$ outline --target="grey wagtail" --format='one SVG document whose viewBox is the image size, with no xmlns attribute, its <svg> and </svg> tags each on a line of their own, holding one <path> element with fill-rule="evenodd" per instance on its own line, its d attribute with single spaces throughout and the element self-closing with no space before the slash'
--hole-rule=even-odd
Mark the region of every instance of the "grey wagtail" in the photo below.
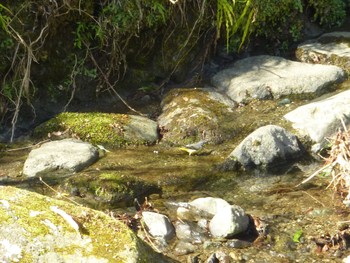
<svg viewBox="0 0 350 263">
<path fill-rule="evenodd" d="M 209 141 L 206 140 L 202 140 L 196 143 L 186 145 L 182 147 L 179 147 L 178 149 L 188 152 L 189 155 L 193 155 L 191 154 L 194 153 L 202 149 L 203 145 Z"/>
</svg>

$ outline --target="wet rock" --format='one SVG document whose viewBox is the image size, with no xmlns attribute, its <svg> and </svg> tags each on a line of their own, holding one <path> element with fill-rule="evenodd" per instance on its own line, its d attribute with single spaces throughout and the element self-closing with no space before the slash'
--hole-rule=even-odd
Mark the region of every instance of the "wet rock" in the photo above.
<svg viewBox="0 0 350 263">
<path fill-rule="evenodd" d="M 275 125 L 268 125 L 259 128 L 245 138 L 234 150 L 229 156 L 227 160 L 236 160 L 246 168 L 262 167 L 269 168 L 285 163 L 298 158 L 303 154 L 303 149 L 299 141 L 296 136 L 290 133 L 283 128 Z"/>
<path fill-rule="evenodd" d="M 191 240 L 192 236 L 192 233 L 191 228 L 188 224 L 183 222 L 178 221 L 175 223 L 176 235 L 178 239 L 187 240 Z"/>
<path fill-rule="evenodd" d="M 142 212 L 142 218 L 149 232 L 152 236 L 157 238 L 166 240 L 167 241 L 172 239 L 175 235 L 175 231 L 174 227 L 168 217 L 164 215 L 152 212 L 144 211 L 146 212 Z"/>
<path fill-rule="evenodd" d="M 228 125 L 227 117 L 237 105 L 226 96 L 214 91 L 211 89 L 198 89 L 174 89 L 168 93 L 162 102 L 162 113 L 158 118 L 159 127 L 164 131 L 162 141 L 183 145 L 197 142 L 204 139 L 215 143 L 220 142 L 227 137 L 233 137 Z"/>
<path fill-rule="evenodd" d="M 94 262 L 98 263 L 115 262 L 171 262 L 170 260 L 153 251 L 150 247 L 135 235 L 127 226 L 104 213 L 47 197 L 31 192 L 12 187 L 0 186 L 0 262 L 48 262 L 52 263 L 67 262 Z"/>
<path fill-rule="evenodd" d="M 345 125 L 349 125 L 350 121 L 350 109 L 349 105 L 350 101 L 350 90 L 347 90 L 336 95 L 314 102 L 301 106 L 285 115 L 284 118 L 291 122 L 293 127 L 299 131 L 301 136 L 308 136 L 312 141 L 318 144 L 314 147 L 315 151 L 321 148 L 326 138 L 331 136 L 342 126 L 341 119 L 344 121 Z"/>
<path fill-rule="evenodd" d="M 186 255 L 192 253 L 196 250 L 196 247 L 189 242 L 179 241 L 174 250 L 175 254 L 180 255 Z"/>
<path fill-rule="evenodd" d="M 345 80 L 346 76 L 345 72 L 339 67 L 327 65 L 313 65 L 306 63 L 296 62 L 277 57 L 264 55 L 251 57 L 237 61 L 232 67 L 221 71 L 212 78 L 212 83 L 220 92 L 224 92 L 233 100 L 239 102 L 244 102 L 250 99 L 274 99 L 293 94 L 308 94 L 308 96 L 317 96 L 325 92 L 331 88 L 333 84 Z"/>
<path fill-rule="evenodd" d="M 297 59 L 303 62 L 321 64 L 329 64 L 338 66 L 350 73 L 350 49 L 349 45 L 350 39 L 350 32 L 330 32 L 323 35 L 316 39 L 309 40 L 299 45 L 296 51 L 296 55 Z"/>
<path fill-rule="evenodd" d="M 77 172 L 94 163 L 99 157 L 97 148 L 90 144 L 76 139 L 65 139 L 58 141 L 53 141 L 42 144 L 40 148 L 35 149 L 30 152 L 23 169 L 23 174 L 28 177 L 33 177 L 39 175 L 43 176 L 48 173 L 57 171 L 60 172 Z"/>
<path fill-rule="evenodd" d="M 182 207 L 178 207 L 176 211 L 177 217 L 182 220 L 189 220 L 193 221 L 194 219 L 191 213 L 189 208 Z"/>
<path fill-rule="evenodd" d="M 236 239 L 231 239 L 226 242 L 226 246 L 230 248 L 244 248 L 249 247 L 253 244 L 252 243 L 247 241 Z"/>
<path fill-rule="evenodd" d="M 119 172 L 110 172 L 108 173 L 99 173 L 77 174 L 65 179 L 60 185 L 59 189 L 63 192 L 75 192 L 79 198 L 78 200 L 88 206 L 94 208 L 98 207 L 100 209 L 115 207 L 124 207 L 133 206 L 135 199 L 142 204 L 146 198 L 152 194 L 161 194 L 162 190 L 157 184 L 147 182 L 137 177 L 121 175 Z"/>
<path fill-rule="evenodd" d="M 247 229 L 249 223 L 249 219 L 242 208 L 233 204 L 232 206 L 226 206 L 219 208 L 216 214 L 211 220 L 209 224 L 209 230 L 213 237 L 220 238 L 227 238 L 243 232 Z"/>
</svg>

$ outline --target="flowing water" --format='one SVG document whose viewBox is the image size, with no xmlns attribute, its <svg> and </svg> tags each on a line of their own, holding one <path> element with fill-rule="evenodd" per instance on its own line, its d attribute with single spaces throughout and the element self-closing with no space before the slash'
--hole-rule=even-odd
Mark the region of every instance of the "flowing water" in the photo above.
<svg viewBox="0 0 350 263">
<path fill-rule="evenodd" d="M 326 189 L 328 178 L 316 178 L 309 183 L 295 188 L 302 180 L 320 167 L 320 163 L 295 164 L 292 169 L 282 174 L 270 174 L 255 172 L 220 172 L 214 167 L 223 161 L 223 157 L 229 153 L 230 147 L 207 146 L 211 155 L 189 156 L 177 149 L 161 145 L 156 146 L 121 149 L 108 153 L 96 163 L 78 174 L 90 175 L 113 171 L 126 176 L 134 176 L 156 184 L 164 189 L 162 195 L 151 195 L 150 201 L 156 209 L 170 216 L 172 220 L 176 220 L 174 213 L 168 209 L 168 202 L 187 202 L 195 198 L 210 196 L 223 198 L 232 204 L 240 205 L 249 214 L 262 219 L 269 225 L 267 238 L 250 247 L 242 249 L 229 248 L 223 244 L 202 250 L 203 245 L 199 245 L 196 253 L 201 255 L 205 260 L 213 251 L 223 251 L 240 262 L 340 262 L 347 252 L 338 250 L 322 253 L 317 253 L 316 244 L 310 239 L 318 238 L 327 233 L 334 234 L 338 233 L 338 222 L 348 220 L 348 212 L 342 205 L 338 196 L 334 196 L 332 189 Z M 21 179 L 20 172 L 25 158 L 29 150 L 2 152 L 0 162 L 2 182 L 34 190 L 47 195 L 56 196 L 55 192 L 38 182 L 29 182 Z M 187 262 L 188 255 L 181 256 L 172 254 L 171 245 L 165 252 L 182 262 Z M 293 237 L 298 231 L 302 231 L 302 236 L 298 242 L 293 242 Z"/>
<path fill-rule="evenodd" d="M 175 147 L 160 143 L 154 146 L 144 146 L 115 149 L 105 154 L 98 162 L 74 176 L 92 176 L 107 172 L 113 172 L 121 176 L 133 176 L 154 184 L 162 188 L 162 195 L 152 194 L 149 200 L 157 210 L 170 216 L 171 220 L 177 220 L 174 211 L 169 210 L 169 202 L 187 202 L 196 198 L 209 196 L 222 198 L 230 203 L 241 206 L 248 214 L 261 219 L 268 225 L 268 233 L 266 239 L 259 240 L 249 247 L 241 249 L 229 248 L 224 242 L 214 243 L 204 249 L 202 244 L 197 245 L 196 251 L 191 255 L 198 255 L 202 260 L 206 260 L 212 252 L 223 251 L 239 262 L 341 262 L 341 258 L 347 256 L 350 252 L 331 248 L 328 252 L 317 252 L 317 247 L 313 239 L 318 239 L 324 234 L 336 235 L 339 231 L 339 224 L 343 221 L 349 221 L 348 209 L 343 206 L 340 199 L 331 188 L 326 189 L 330 178 L 318 177 L 303 185 L 296 187 L 301 181 L 321 167 L 322 163 L 308 160 L 297 163 L 282 173 L 273 174 L 254 171 L 228 172 L 221 172 L 217 168 L 225 159 L 238 143 L 251 131 L 263 125 L 272 123 L 279 125 L 283 122 L 280 116 L 306 101 L 300 101 L 288 106 L 281 106 L 276 102 L 254 102 L 245 107 L 237 110 L 237 122 L 241 125 L 234 139 L 221 145 L 206 145 L 205 154 L 191 156 Z M 18 145 L 12 145 L 0 149 L 0 183 L 7 185 L 12 185 L 35 191 L 47 195 L 57 197 L 57 192 L 37 180 L 27 180 L 21 176 L 21 170 L 26 157 L 30 149 L 17 149 L 26 146 L 30 146 L 34 143 L 26 141 Z M 120 212 L 124 211 L 127 207 L 109 207 L 105 205 L 101 206 L 95 203 L 90 203 L 76 196 L 70 196 L 76 201 L 82 203 L 89 203 L 93 208 L 104 209 L 115 209 Z M 171 243 L 164 253 L 182 262 L 187 262 L 189 255 L 174 255 Z M 59 191 L 63 191 L 62 185 L 66 178 L 59 178 L 51 185 Z"/>
</svg>

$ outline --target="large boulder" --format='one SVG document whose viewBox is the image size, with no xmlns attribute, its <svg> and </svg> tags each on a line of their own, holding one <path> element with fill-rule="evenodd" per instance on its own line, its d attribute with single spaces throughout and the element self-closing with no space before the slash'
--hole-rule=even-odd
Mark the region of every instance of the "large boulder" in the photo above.
<svg viewBox="0 0 350 263">
<path fill-rule="evenodd" d="M 316 143 L 314 150 L 318 150 L 326 140 L 326 138 L 332 136 L 338 129 L 342 127 L 342 120 L 347 127 L 350 123 L 350 90 L 348 90 L 324 99 L 301 106 L 283 116 L 283 117 L 292 123 L 293 128 L 297 129 L 301 136 L 306 136 Z"/>
<path fill-rule="evenodd" d="M 333 84 L 343 81 L 346 76 L 345 72 L 339 67 L 328 65 L 313 65 L 306 63 L 297 62 L 278 57 L 264 55 L 251 57 L 237 61 L 232 67 L 221 71 L 212 77 L 212 83 L 220 92 L 224 92 L 233 100 L 240 102 L 244 102 L 250 99 L 273 99 L 292 94 L 296 94 L 312 96 L 317 96 L 329 90 Z"/>
<path fill-rule="evenodd" d="M 274 125 L 268 125 L 259 128 L 245 138 L 231 153 L 228 158 L 228 160 L 234 160 L 239 162 L 243 167 L 248 168 L 260 167 L 267 168 L 271 168 L 286 162 L 299 158 L 303 154 L 303 149 L 297 137 L 284 129 L 284 128 Z"/>
<path fill-rule="evenodd" d="M 48 174 L 51 172 L 77 172 L 92 164 L 98 159 L 99 155 L 97 148 L 90 144 L 76 139 L 63 139 L 65 140 L 53 141 L 42 144 L 40 148 L 35 149 L 30 152 L 28 157 L 24 164 L 23 173 L 26 177 L 31 177 Z"/>
<path fill-rule="evenodd" d="M 336 65 L 342 68 L 350 74 L 350 48 L 349 44 L 350 38 L 350 32 L 330 32 L 323 35 L 316 39 L 309 40 L 299 45 L 296 51 L 296 56 L 299 61 L 310 63 L 332 65 Z"/>
<path fill-rule="evenodd" d="M 67 262 L 94 262 L 98 263 L 117 262 L 172 262 L 166 258 L 155 252 L 132 232 L 126 225 L 104 213 L 70 203 L 57 200 L 28 191 L 12 187 L 0 186 L 0 262 L 48 262 L 52 263 Z"/>
<path fill-rule="evenodd" d="M 232 129 L 228 126 L 231 124 L 227 120 L 229 114 L 232 113 L 237 104 L 226 96 L 214 91 L 209 88 L 175 89 L 169 92 L 162 101 L 162 113 L 158 118 L 158 123 L 163 135 L 162 141 L 165 142 L 182 145 L 197 142 L 204 139 L 215 143 L 220 142 L 224 139 L 232 136 Z"/>
</svg>

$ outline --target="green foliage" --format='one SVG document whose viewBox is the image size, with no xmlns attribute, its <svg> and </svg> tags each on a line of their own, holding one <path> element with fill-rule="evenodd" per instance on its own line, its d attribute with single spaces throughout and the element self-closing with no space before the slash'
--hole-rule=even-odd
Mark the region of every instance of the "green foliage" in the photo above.
<svg viewBox="0 0 350 263">
<path fill-rule="evenodd" d="M 96 23 L 88 22 L 89 23 L 82 22 L 78 21 L 80 22 L 77 22 L 77 27 L 75 33 L 74 31 L 75 36 L 74 41 L 74 46 L 80 49 L 85 45 L 83 44 L 89 45 L 90 42 L 96 39 L 98 39 L 101 43 L 103 40 L 103 34 L 101 28 Z"/>
<path fill-rule="evenodd" d="M 0 26 L 3 30 L 7 31 L 7 27 L 9 23 L 11 18 L 8 16 L 3 14 L 5 10 L 7 12 L 5 13 L 11 14 L 11 12 L 8 8 L 1 4 L 0 5 Z"/>
<path fill-rule="evenodd" d="M 234 42 L 230 41 L 231 40 L 239 30 L 243 31 L 242 35 L 238 49 L 240 49 L 248 36 L 250 24 L 255 10 L 251 8 L 251 0 L 246 0 L 241 2 L 237 2 L 237 4 L 235 0 L 217 0 L 216 24 L 217 28 L 218 36 L 216 37 L 220 37 L 220 31 L 223 26 L 226 33 L 226 41 L 227 51 L 233 46 L 229 44 Z M 243 11 L 241 10 L 243 7 Z"/>
<path fill-rule="evenodd" d="M 257 13 L 256 20 L 254 23 L 254 30 L 257 35 L 260 36 L 270 37 L 273 36 L 273 38 L 281 37 L 281 34 L 289 34 L 289 29 L 297 23 L 300 23 L 297 18 L 299 14 L 303 11 L 303 8 L 301 0 L 256 0 L 254 4 L 255 8 L 257 8 Z M 299 33 L 294 31 L 294 35 L 295 34 Z"/>
<path fill-rule="evenodd" d="M 313 8 L 315 13 L 313 17 L 315 21 L 319 21 L 319 24 L 325 27 L 329 28 L 335 26 L 340 26 L 344 21 L 346 14 L 345 8 L 345 4 L 343 0 L 309 0 L 309 5 Z"/>
<path fill-rule="evenodd" d="M 298 230 L 294 233 L 293 238 L 293 242 L 298 243 L 300 243 L 302 235 L 303 235 L 303 231 L 301 230 L 302 229 Z"/>
</svg>

